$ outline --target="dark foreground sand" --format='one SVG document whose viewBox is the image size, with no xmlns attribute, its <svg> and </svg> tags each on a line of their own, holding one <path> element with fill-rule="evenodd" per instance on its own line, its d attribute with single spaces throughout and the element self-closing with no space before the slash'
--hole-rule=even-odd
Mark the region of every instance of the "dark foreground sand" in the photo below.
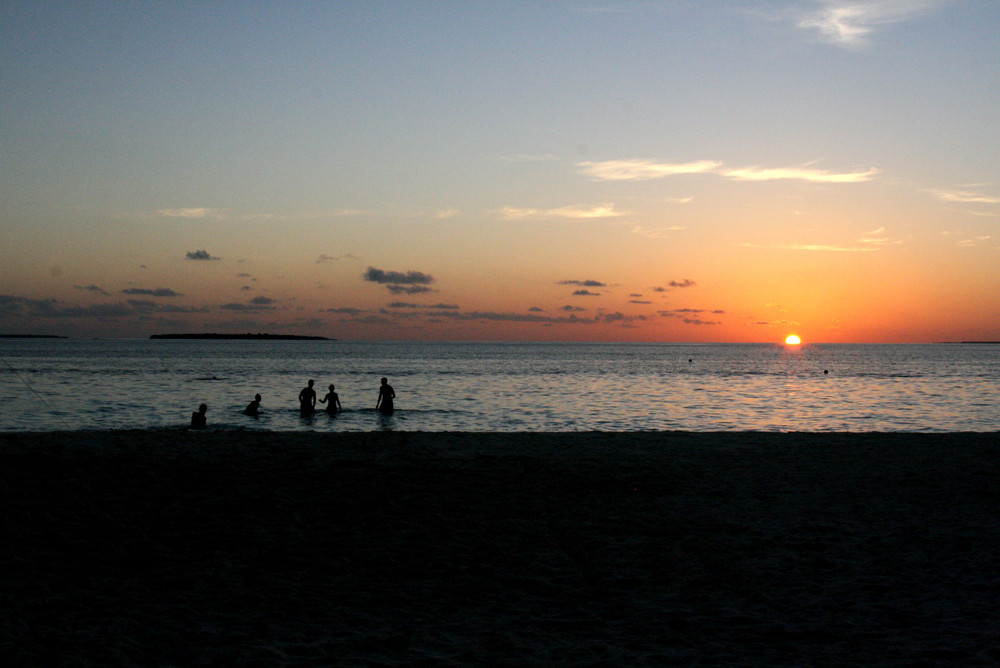
<svg viewBox="0 0 1000 668">
<path fill-rule="evenodd" d="M 0 652 L 8 666 L 47 665 L 593 665 L 1000 666 L 1000 437 L 996 434 L 411 434 L 121 432 L 0 435 L 3 536 L 0 575 Z"/>
</svg>

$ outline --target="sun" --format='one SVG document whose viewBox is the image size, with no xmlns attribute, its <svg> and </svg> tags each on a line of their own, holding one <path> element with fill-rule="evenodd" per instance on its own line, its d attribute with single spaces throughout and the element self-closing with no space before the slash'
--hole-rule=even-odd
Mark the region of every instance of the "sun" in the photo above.
<svg viewBox="0 0 1000 668">
<path fill-rule="evenodd" d="M 785 345 L 800 345 L 801 341 L 800 337 L 794 334 L 790 334 L 792 335 L 787 336 L 785 340 Z"/>
</svg>

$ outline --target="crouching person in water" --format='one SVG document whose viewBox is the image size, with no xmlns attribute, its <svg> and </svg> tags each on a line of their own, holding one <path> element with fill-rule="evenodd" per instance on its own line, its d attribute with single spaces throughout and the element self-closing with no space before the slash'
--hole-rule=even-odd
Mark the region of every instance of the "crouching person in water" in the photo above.
<svg viewBox="0 0 1000 668">
<path fill-rule="evenodd" d="M 260 394 L 256 394 L 254 400 L 250 402 L 244 410 L 244 414 L 250 416 L 258 416 L 260 412 L 260 406 L 262 398 Z"/>
<path fill-rule="evenodd" d="M 191 429 L 202 429 L 206 428 L 207 423 L 206 419 L 207 405 L 203 403 L 199 406 L 199 410 L 197 412 L 193 412 L 191 418 Z"/>
</svg>

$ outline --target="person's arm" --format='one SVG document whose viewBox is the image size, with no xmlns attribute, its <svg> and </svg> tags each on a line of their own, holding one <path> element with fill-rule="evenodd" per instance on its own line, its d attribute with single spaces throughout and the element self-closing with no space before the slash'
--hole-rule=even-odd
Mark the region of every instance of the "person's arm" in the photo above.
<svg viewBox="0 0 1000 668">
<path fill-rule="evenodd" d="M 327 399 L 326 396 L 318 401 L 325 404 Z M 327 396 L 329 396 L 328 394 Z"/>
<path fill-rule="evenodd" d="M 380 389 L 378 397 L 375 408 L 377 410 L 379 407 L 381 403 L 383 397 L 383 393 L 381 389 Z"/>
<path fill-rule="evenodd" d="M 336 406 L 338 410 L 342 410 L 341 404 L 339 399 L 339 395 L 336 395 L 335 402 L 336 400 Z"/>
</svg>

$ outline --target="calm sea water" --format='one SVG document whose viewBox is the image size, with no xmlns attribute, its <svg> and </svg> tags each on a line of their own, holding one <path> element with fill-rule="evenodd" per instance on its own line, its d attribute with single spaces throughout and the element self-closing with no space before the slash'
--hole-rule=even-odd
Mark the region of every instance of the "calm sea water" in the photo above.
<svg viewBox="0 0 1000 668">
<path fill-rule="evenodd" d="M 352 431 L 634 431 L 657 430 L 870 431 L 1000 431 L 1000 346 L 984 344 L 899 345 L 808 345 L 796 348 L 756 344 L 369 343 L 333 341 L 305 342 L 0 339 L 0 431 L 185 427 L 199 403 L 207 403 L 210 429 Z M 335 383 L 345 411 L 333 419 L 322 412 L 308 419 L 298 416 L 297 394 L 310 378 L 322 397 L 330 383 Z M 374 411 L 380 376 L 387 376 L 397 394 L 395 415 L 385 418 Z M 263 394 L 263 414 L 255 419 L 241 414 L 255 393 Z"/>
</svg>

